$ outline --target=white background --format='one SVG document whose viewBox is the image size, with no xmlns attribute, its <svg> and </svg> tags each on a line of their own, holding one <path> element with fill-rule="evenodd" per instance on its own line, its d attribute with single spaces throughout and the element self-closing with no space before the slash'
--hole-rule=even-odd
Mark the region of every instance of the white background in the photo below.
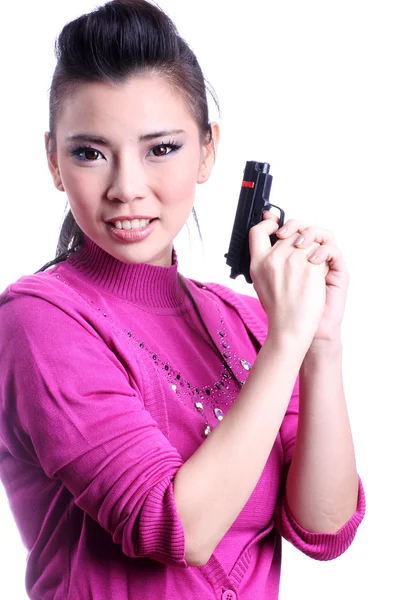
<svg viewBox="0 0 400 600">
<path fill-rule="evenodd" d="M 358 598 L 399 598 L 398 566 L 400 533 L 396 487 L 399 451 L 396 436 L 400 414 L 398 377 L 399 301 L 398 267 L 399 209 L 399 23 L 395 1 L 247 0 L 243 3 L 220 0 L 159 0 L 162 7 L 173 17 L 181 33 L 195 49 L 206 76 L 216 89 L 222 107 L 222 139 L 217 164 L 210 182 L 200 188 L 196 204 L 204 241 L 203 251 L 192 223 L 191 253 L 186 228 L 176 243 L 182 274 L 206 281 L 216 281 L 253 295 L 253 288 L 242 280 L 231 281 L 223 255 L 227 251 L 245 160 L 269 161 L 274 178 L 271 200 L 285 208 L 288 216 L 332 229 L 344 253 L 352 277 L 344 329 L 344 354 L 345 383 L 360 474 L 366 487 L 368 511 L 350 550 L 332 563 L 316 563 L 285 543 L 280 600 L 348 600 Z M 4 4 L 0 19 L 1 111 L 1 186 L 0 287 L 39 268 L 53 257 L 66 198 L 52 187 L 45 160 L 42 135 L 47 127 L 47 94 L 54 65 L 53 40 L 65 22 L 95 7 L 93 0 L 70 0 L 66 2 L 21 0 Z M 6 600 L 25 600 L 24 585 L 25 553 L 12 520 L 3 490 L 0 486 L 0 597 Z"/>
</svg>

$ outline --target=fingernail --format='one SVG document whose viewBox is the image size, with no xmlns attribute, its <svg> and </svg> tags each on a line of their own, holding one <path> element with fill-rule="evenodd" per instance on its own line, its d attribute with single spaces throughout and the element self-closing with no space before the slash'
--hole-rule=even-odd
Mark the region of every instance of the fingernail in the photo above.
<svg viewBox="0 0 400 600">
<path fill-rule="evenodd" d="M 317 259 L 318 258 L 318 254 L 315 253 L 313 254 L 309 256 L 308 255 L 308 260 L 313 261 Z"/>
<path fill-rule="evenodd" d="M 287 227 L 283 227 L 283 228 L 278 229 L 277 233 L 282 234 L 286 233 L 287 231 Z"/>
<path fill-rule="evenodd" d="M 304 241 L 304 236 L 300 236 L 294 243 L 296 245 L 301 245 Z"/>
</svg>

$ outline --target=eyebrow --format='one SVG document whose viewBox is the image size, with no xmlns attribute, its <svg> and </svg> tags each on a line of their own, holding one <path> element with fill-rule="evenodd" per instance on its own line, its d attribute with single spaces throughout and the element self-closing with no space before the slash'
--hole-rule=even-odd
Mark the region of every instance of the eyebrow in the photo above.
<svg viewBox="0 0 400 600">
<path fill-rule="evenodd" d="M 89 134 L 80 133 L 78 134 L 71 135 L 66 137 L 66 141 L 69 142 L 87 142 L 91 143 L 96 144 L 108 145 L 108 141 L 104 138 L 100 136 L 97 136 Z"/>
<path fill-rule="evenodd" d="M 82 142 L 105 145 L 110 145 L 109 141 L 105 138 L 96 135 L 81 133 L 76 134 L 65 137 L 67 142 Z M 139 142 L 148 141 L 157 138 L 184 133 L 185 130 L 177 129 L 175 130 L 162 130 L 139 136 Z"/>
<path fill-rule="evenodd" d="M 164 130 L 158 131 L 144 135 L 140 136 L 139 139 L 141 141 L 148 141 L 155 138 L 162 137 L 184 133 L 184 130 L 178 129 L 174 130 Z"/>
</svg>

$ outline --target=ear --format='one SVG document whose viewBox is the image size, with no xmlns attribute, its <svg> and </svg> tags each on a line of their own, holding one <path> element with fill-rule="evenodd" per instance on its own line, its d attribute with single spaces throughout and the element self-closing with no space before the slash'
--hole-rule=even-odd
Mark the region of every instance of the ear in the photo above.
<svg viewBox="0 0 400 600">
<path fill-rule="evenodd" d="M 209 178 L 211 174 L 215 161 L 220 137 L 220 129 L 218 123 L 214 122 L 210 124 L 211 135 L 206 141 L 203 147 L 202 158 L 199 168 L 197 182 L 198 184 L 206 182 Z"/>
<path fill-rule="evenodd" d="M 54 143 L 50 136 L 49 132 L 45 132 L 45 145 L 48 165 L 55 187 L 60 191 L 65 191 L 62 182 L 57 159 L 57 153 L 55 148 Z"/>
</svg>

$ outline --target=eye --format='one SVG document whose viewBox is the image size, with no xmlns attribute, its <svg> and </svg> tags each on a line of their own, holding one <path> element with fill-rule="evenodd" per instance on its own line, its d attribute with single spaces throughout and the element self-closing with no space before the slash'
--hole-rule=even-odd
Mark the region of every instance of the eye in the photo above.
<svg viewBox="0 0 400 600">
<path fill-rule="evenodd" d="M 154 148 L 152 150 L 153 155 L 158 157 L 167 155 L 168 154 L 171 152 L 171 148 L 167 145 L 166 144 L 162 144 L 162 145 L 157 146 Z"/>
<path fill-rule="evenodd" d="M 78 147 L 70 150 L 71 155 L 76 157 L 80 160 L 87 162 L 94 162 L 104 158 L 103 154 L 99 151 L 93 148 L 89 147 Z"/>
<path fill-rule="evenodd" d="M 174 152 L 180 148 L 181 148 L 181 145 L 176 144 L 172 143 L 162 143 L 152 148 L 150 152 L 156 157 L 162 157 Z"/>
<path fill-rule="evenodd" d="M 91 161 L 98 160 L 101 156 L 100 152 L 96 151 L 98 150 L 88 149 L 84 150 L 83 153 L 82 153 L 85 159 Z"/>
</svg>

